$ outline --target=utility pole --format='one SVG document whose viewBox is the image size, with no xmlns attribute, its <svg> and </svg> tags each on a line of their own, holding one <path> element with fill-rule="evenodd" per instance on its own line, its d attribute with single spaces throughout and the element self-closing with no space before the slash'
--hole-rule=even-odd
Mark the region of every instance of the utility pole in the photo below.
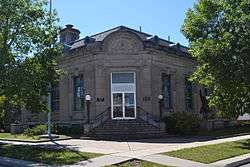
<svg viewBox="0 0 250 167">
<path fill-rule="evenodd" d="M 48 96 L 48 105 L 49 109 L 48 114 L 48 130 L 47 134 L 48 132 L 48 137 L 51 138 L 51 85 L 50 83 L 49 88 L 50 92 Z"/>
<path fill-rule="evenodd" d="M 48 136 L 51 140 L 51 108 L 52 110 L 51 97 L 52 86 L 50 83 L 49 87 L 49 91 L 50 91 L 48 98 L 48 105 L 49 109 L 48 114 Z M 50 0 L 50 5 L 49 3 L 50 7 L 49 7 L 50 9 L 49 14 L 50 18 L 50 22 L 49 26 L 51 27 L 49 27 L 51 30 L 52 22 L 52 0 Z"/>
</svg>

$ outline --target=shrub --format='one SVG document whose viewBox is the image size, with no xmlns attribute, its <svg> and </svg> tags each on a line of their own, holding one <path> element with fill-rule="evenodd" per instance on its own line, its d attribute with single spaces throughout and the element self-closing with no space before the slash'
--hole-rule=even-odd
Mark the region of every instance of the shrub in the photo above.
<svg viewBox="0 0 250 167">
<path fill-rule="evenodd" d="M 70 126 L 64 125 L 56 125 L 54 131 L 55 129 L 55 133 L 58 134 L 62 135 L 66 135 L 70 134 Z"/>
<path fill-rule="evenodd" d="M 59 124 L 54 126 L 54 130 L 56 134 L 67 135 L 76 135 L 83 134 L 84 132 L 84 128 L 82 124 Z"/>
<path fill-rule="evenodd" d="M 37 125 L 32 128 L 29 128 L 24 131 L 24 134 L 28 136 L 33 136 L 40 135 L 44 134 L 47 130 L 47 125 Z"/>
<path fill-rule="evenodd" d="M 196 114 L 188 112 L 175 112 L 177 113 L 173 113 L 165 118 L 166 130 L 167 132 L 171 134 L 175 134 L 188 135 L 195 134 L 199 131 L 200 123 L 200 118 Z"/>
</svg>

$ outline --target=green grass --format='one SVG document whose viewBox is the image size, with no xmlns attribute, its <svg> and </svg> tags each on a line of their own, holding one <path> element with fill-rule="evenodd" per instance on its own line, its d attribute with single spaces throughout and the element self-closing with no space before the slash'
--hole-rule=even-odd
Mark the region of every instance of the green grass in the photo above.
<svg viewBox="0 0 250 167">
<path fill-rule="evenodd" d="M 150 162 L 146 161 L 138 160 L 132 160 L 122 163 L 108 166 L 105 167 L 171 167 L 169 166 L 163 165 Z"/>
<path fill-rule="evenodd" d="M 8 140 L 23 141 L 32 141 L 30 142 L 34 141 L 32 142 L 37 141 L 46 141 L 49 139 L 41 138 L 38 136 L 29 136 L 22 134 L 17 134 L 5 133 L 1 132 L 0 135 L 0 140 Z M 61 135 L 59 135 L 59 139 L 64 139 L 69 138 L 69 136 Z"/>
<path fill-rule="evenodd" d="M 163 153 L 164 154 L 170 156 L 181 158 L 204 163 L 212 163 L 221 160 L 226 159 L 245 154 L 250 153 L 250 139 L 246 140 L 243 140 L 218 144 L 202 146 L 198 147 L 183 149 L 175 151 Z"/>
<path fill-rule="evenodd" d="M 0 139 L 7 140 L 22 140 L 31 141 L 38 140 L 41 138 L 38 136 L 32 136 L 34 137 L 24 135 L 22 134 L 18 134 L 4 133 L 0 133 Z"/>
<path fill-rule="evenodd" d="M 0 145 L 0 156 L 25 160 L 37 162 L 40 162 L 53 165 L 73 164 L 78 162 L 99 156 L 101 156 L 101 154 L 92 153 L 80 152 L 68 150 L 55 150 L 47 148 L 41 148 L 29 146 L 13 145 L 6 144 L 4 145 Z"/>
</svg>

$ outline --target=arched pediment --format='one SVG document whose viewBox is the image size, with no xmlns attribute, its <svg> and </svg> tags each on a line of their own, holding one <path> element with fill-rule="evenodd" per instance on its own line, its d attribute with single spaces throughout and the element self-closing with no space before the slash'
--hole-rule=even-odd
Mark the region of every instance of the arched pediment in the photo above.
<svg viewBox="0 0 250 167">
<path fill-rule="evenodd" d="M 105 38 L 103 42 L 104 42 L 104 48 L 106 52 L 116 54 L 137 54 L 138 52 L 143 50 L 143 43 L 141 38 L 136 34 L 130 31 L 126 30 L 119 30 L 112 33 Z"/>
</svg>

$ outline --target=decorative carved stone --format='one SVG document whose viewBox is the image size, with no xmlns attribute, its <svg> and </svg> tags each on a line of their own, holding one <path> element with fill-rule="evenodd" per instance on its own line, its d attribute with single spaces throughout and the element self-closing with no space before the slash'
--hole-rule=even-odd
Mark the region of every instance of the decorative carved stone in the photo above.
<svg viewBox="0 0 250 167">
<path fill-rule="evenodd" d="M 142 50 L 143 48 L 142 40 L 141 42 L 139 38 L 139 37 L 132 33 L 124 31 L 120 31 L 111 35 L 106 39 L 104 44 L 106 49 L 108 53 L 121 54 L 135 54 Z"/>
</svg>

